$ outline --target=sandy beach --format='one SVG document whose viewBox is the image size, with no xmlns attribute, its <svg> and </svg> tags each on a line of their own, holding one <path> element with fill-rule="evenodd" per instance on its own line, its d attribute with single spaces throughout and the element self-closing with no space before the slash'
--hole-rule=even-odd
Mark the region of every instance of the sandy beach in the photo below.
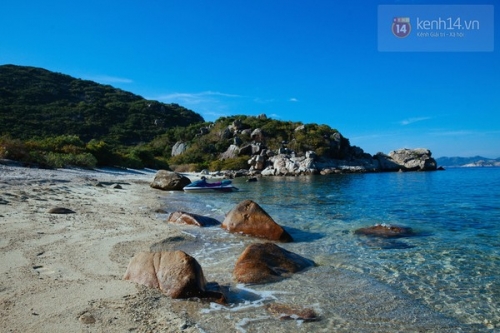
<svg viewBox="0 0 500 333">
<path fill-rule="evenodd" d="M 180 210 L 198 207 L 196 214 L 215 201 L 208 196 L 176 202 L 183 194 L 152 189 L 149 185 L 156 172 L 152 170 L 87 170 L 71 169 L 43 170 L 0 164 L 0 332 L 260 332 L 264 329 L 271 332 L 397 332 L 458 332 L 461 324 L 429 309 L 398 291 L 363 274 L 341 269 L 336 263 L 323 260 L 320 255 L 312 258 L 321 265 L 278 283 L 251 287 L 234 285 L 231 274 L 236 259 L 244 248 L 256 240 L 223 232 L 218 228 L 190 228 L 165 222 L 167 215 L 165 209 Z M 122 280 L 130 260 L 137 252 L 148 251 L 159 243 L 166 250 L 183 249 L 199 261 L 208 280 L 230 289 L 231 305 L 227 308 L 201 301 L 172 299 L 155 290 Z M 299 321 L 283 321 L 266 311 L 266 306 L 277 303 L 311 307 L 320 317 L 319 321 L 303 324 Z M 313 243 L 299 242 L 289 245 L 289 249 L 300 254 L 311 254 Z M 55 208 L 64 208 L 74 212 L 69 214 L 53 214 L 48 212 Z M 294 230 L 297 236 L 305 235 L 303 231 Z M 250 192 L 242 191 L 241 196 L 246 197 Z M 221 219 L 220 212 L 214 212 L 216 218 Z"/>
<path fill-rule="evenodd" d="M 158 214 L 160 202 L 158 190 L 151 189 L 148 184 L 154 177 L 154 171 L 137 172 L 109 170 L 90 171 L 70 169 L 58 170 L 40 170 L 0 164 L 0 318 L 0 332 L 199 332 L 195 324 L 182 314 L 176 314 L 172 309 L 174 301 L 158 293 L 122 279 L 130 258 L 139 251 L 148 251 L 151 244 L 167 237 L 176 236 L 176 230 L 168 229 Z M 66 208 L 75 212 L 70 214 L 49 214 L 49 210 L 56 207 Z"/>
</svg>

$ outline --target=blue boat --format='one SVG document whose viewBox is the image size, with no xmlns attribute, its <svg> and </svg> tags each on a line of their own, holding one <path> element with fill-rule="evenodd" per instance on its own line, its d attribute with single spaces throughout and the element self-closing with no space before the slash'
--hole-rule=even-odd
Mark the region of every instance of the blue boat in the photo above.
<svg viewBox="0 0 500 333">
<path fill-rule="evenodd" d="M 217 182 L 211 183 L 207 182 L 205 177 L 203 177 L 199 180 L 195 181 L 188 185 L 183 188 L 184 191 L 189 192 L 229 192 L 236 191 L 239 189 L 232 185 L 232 180 L 224 180 Z"/>
</svg>

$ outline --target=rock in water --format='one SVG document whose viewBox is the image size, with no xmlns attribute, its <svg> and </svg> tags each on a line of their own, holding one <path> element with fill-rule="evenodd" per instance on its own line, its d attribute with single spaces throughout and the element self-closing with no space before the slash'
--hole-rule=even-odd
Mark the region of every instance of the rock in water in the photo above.
<svg viewBox="0 0 500 333">
<path fill-rule="evenodd" d="M 311 266 L 315 266 L 314 262 L 299 255 L 286 250 L 272 243 L 261 243 L 248 246 L 240 256 L 237 261 L 232 274 L 239 283 L 266 283 L 280 280 L 287 276 Z"/>
<path fill-rule="evenodd" d="M 213 218 L 209 217 L 181 211 L 177 211 L 170 214 L 167 220 L 169 222 L 181 224 L 195 225 L 201 227 L 206 227 L 210 226 L 219 225 L 220 223 L 219 221 Z"/>
<path fill-rule="evenodd" d="M 201 267 L 195 259 L 182 251 L 176 251 L 172 252 L 140 252 L 131 259 L 124 277 L 124 279 L 153 288 L 158 288 L 165 294 L 173 298 L 181 298 L 202 297 L 205 293 L 206 281 Z"/>
<path fill-rule="evenodd" d="M 377 224 L 370 227 L 362 228 L 355 230 L 355 234 L 369 236 L 388 238 L 408 237 L 414 235 L 413 230 L 408 227 L 397 226 L 386 224 Z"/>
<path fill-rule="evenodd" d="M 153 188 L 163 190 L 181 190 L 187 185 L 192 182 L 188 178 L 177 173 L 165 170 L 159 170 L 156 174 L 153 181 L 150 185 Z"/>
<path fill-rule="evenodd" d="M 273 303 L 265 306 L 266 310 L 281 320 L 301 320 L 307 322 L 319 320 L 318 316 L 313 309 L 305 308 L 300 308 L 293 306 L 282 304 Z"/>
<path fill-rule="evenodd" d="M 293 238 L 279 225 L 256 203 L 250 200 L 245 200 L 241 202 L 227 214 L 222 224 L 222 228 L 234 233 L 241 233 L 252 236 L 263 238 L 270 240 L 285 242 L 292 242 Z"/>
</svg>

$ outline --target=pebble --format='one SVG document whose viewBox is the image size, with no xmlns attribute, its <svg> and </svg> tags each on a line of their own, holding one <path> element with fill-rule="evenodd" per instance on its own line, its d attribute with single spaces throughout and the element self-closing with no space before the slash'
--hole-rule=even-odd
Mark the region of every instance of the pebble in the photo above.
<svg viewBox="0 0 500 333">
<path fill-rule="evenodd" d="M 94 324 L 96 321 L 94 317 L 90 314 L 87 313 L 83 314 L 79 317 L 79 321 L 83 323 L 84 324 Z"/>
</svg>

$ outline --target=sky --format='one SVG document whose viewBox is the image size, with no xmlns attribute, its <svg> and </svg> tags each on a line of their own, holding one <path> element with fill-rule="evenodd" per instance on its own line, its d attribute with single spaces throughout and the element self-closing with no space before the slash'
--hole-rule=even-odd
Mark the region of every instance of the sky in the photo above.
<svg viewBox="0 0 500 333">
<path fill-rule="evenodd" d="M 500 157 L 500 66 L 498 18 L 491 27 L 493 51 L 433 51 L 389 52 L 380 50 L 379 5 L 429 5 L 432 1 L 304 0 L 185 0 L 181 1 L 125 0 L 88 1 L 36 0 L 3 0 L 0 4 L 0 65 L 9 64 L 38 67 L 113 86 L 153 100 L 179 104 L 200 114 L 208 122 L 223 116 L 264 114 L 277 120 L 326 124 L 338 130 L 355 145 L 372 154 L 403 148 L 429 148 L 434 156 L 471 156 Z M 456 1 L 452 4 L 495 4 L 494 0 Z M 412 43 L 419 27 L 412 16 L 412 33 L 404 42 Z M 463 22 L 470 13 L 454 13 L 453 22 L 462 15 Z M 487 19 L 480 18 L 484 34 Z M 497 15 L 499 5 L 493 8 Z"/>
</svg>

